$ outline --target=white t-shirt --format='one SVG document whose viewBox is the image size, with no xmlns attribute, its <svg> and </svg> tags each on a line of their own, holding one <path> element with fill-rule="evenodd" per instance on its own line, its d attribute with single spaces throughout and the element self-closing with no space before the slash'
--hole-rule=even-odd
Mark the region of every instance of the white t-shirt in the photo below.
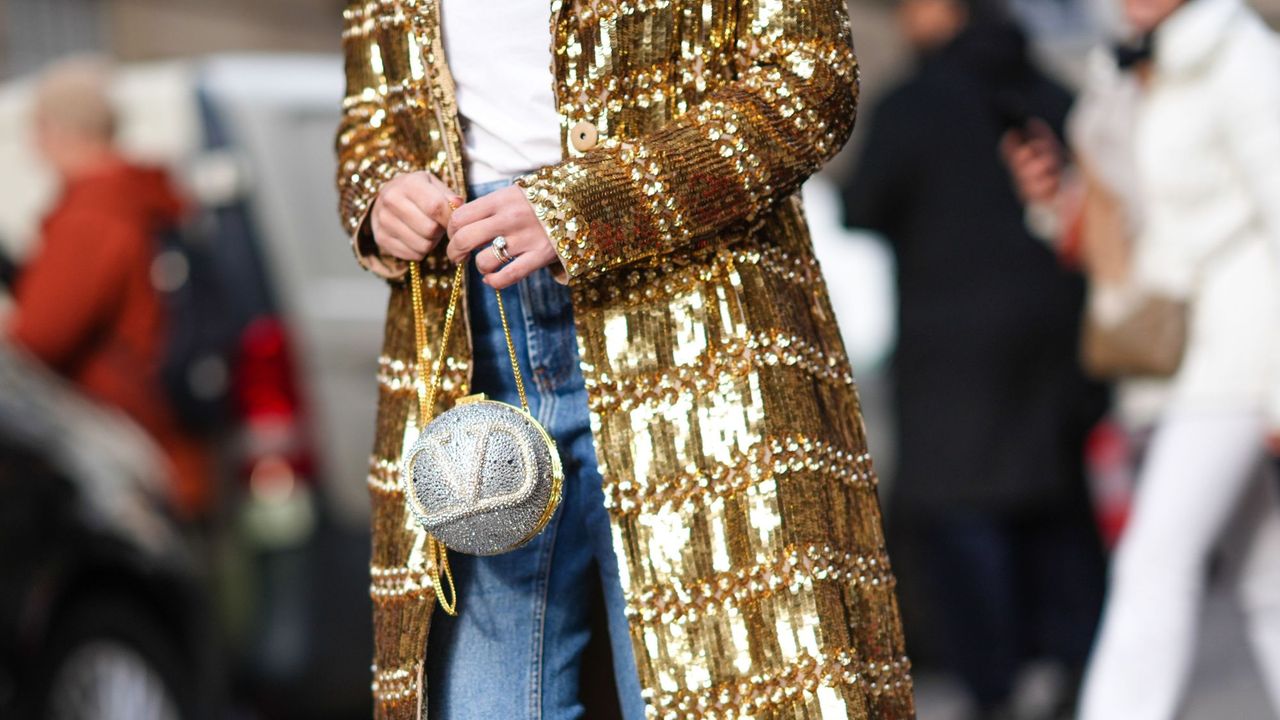
<svg viewBox="0 0 1280 720">
<path fill-rule="evenodd" d="M 442 32 L 447 60 L 455 82 L 457 103 L 463 123 L 468 183 L 476 184 L 505 179 L 561 161 L 559 119 L 554 100 L 549 4 L 544 0 L 441 0 Z"/>
</svg>

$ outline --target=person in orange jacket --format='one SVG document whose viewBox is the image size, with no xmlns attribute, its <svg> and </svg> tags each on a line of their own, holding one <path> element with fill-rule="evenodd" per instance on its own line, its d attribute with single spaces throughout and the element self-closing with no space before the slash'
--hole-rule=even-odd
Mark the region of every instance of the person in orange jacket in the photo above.
<svg viewBox="0 0 1280 720">
<path fill-rule="evenodd" d="M 139 167 L 126 160 L 115 146 L 116 114 L 107 93 L 109 73 L 93 60 L 67 60 L 44 73 L 36 92 L 33 135 L 38 152 L 60 177 L 61 194 L 41 224 L 38 250 L 21 272 L 14 289 L 15 308 L 3 333 L 96 400 L 124 411 L 155 439 L 172 465 L 171 499 L 177 513 L 188 520 L 203 516 L 211 509 L 213 495 L 207 447 L 181 430 L 158 377 L 164 349 L 164 304 L 150 277 L 158 233 L 180 222 L 184 205 L 163 170 Z"/>
</svg>

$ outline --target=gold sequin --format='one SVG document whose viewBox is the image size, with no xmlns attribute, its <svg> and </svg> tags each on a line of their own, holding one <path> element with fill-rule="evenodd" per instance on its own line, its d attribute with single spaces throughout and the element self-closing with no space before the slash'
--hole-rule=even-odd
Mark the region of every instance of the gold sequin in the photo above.
<svg viewBox="0 0 1280 720">
<path fill-rule="evenodd" d="M 416 663 L 411 665 L 386 669 L 382 669 L 375 665 L 371 667 L 374 678 L 372 689 L 375 702 L 381 710 L 388 712 L 404 711 L 396 706 L 406 706 L 404 710 L 413 711 L 419 698 L 422 670 L 420 664 Z"/>
<path fill-rule="evenodd" d="M 392 460 L 370 457 L 370 468 L 367 482 L 371 492 L 389 495 L 400 495 L 403 491 L 400 481 L 400 472 L 398 462 Z"/>
</svg>

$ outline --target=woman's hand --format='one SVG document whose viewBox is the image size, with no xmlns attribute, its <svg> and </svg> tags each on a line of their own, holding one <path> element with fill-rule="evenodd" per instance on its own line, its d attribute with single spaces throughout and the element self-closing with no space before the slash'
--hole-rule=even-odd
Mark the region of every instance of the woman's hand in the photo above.
<svg viewBox="0 0 1280 720">
<path fill-rule="evenodd" d="M 1001 152 L 1013 178 L 1017 191 L 1026 204 L 1050 204 L 1054 202 L 1061 186 L 1065 152 L 1052 129 L 1041 120 L 1031 120 L 1025 130 L 1013 130 L 1006 133 L 1001 142 Z"/>
<path fill-rule="evenodd" d="M 456 264 L 479 248 L 490 246 L 497 236 L 505 237 L 510 261 L 505 261 L 489 248 L 475 255 L 475 262 L 486 283 L 496 289 L 508 288 L 537 270 L 557 262 L 559 258 L 544 228 L 519 186 L 512 186 L 491 193 L 464 205 L 455 211 L 447 227 L 449 241 L 447 253 Z"/>
<path fill-rule="evenodd" d="M 388 255 L 408 261 L 422 260 L 439 241 L 449 223 L 453 209 L 462 205 L 463 199 L 430 172 L 416 172 L 400 175 L 385 183 L 380 189 L 370 215 L 371 225 L 375 242 L 382 251 Z"/>
</svg>

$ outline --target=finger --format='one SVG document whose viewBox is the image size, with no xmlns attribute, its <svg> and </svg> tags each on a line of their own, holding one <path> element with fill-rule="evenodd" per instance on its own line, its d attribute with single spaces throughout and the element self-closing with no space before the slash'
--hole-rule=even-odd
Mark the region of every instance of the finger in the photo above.
<svg viewBox="0 0 1280 720">
<path fill-rule="evenodd" d="M 498 271 L 510 263 L 500 260 L 496 253 L 492 248 L 492 244 L 488 244 L 480 247 L 474 254 L 473 261 L 478 271 L 483 275 L 487 275 Z"/>
<path fill-rule="evenodd" d="M 379 207 L 371 216 L 371 227 L 375 243 L 381 252 L 401 258 L 412 254 L 412 250 L 399 239 L 395 235 L 386 225 L 384 217 L 390 217 L 384 208 Z"/>
<path fill-rule="evenodd" d="M 1047 161 L 1040 160 L 1028 165 L 1025 175 L 1029 180 L 1035 182 L 1051 181 L 1056 181 L 1059 170 L 1056 163 L 1047 163 Z"/>
<path fill-rule="evenodd" d="M 386 238 L 383 242 L 379 244 L 379 248 L 384 254 L 404 260 L 411 261 L 420 260 L 423 256 L 412 249 L 399 240 L 394 238 Z"/>
<path fill-rule="evenodd" d="M 423 237 L 415 232 L 397 217 L 389 215 L 383 219 L 384 230 L 389 238 L 398 242 L 409 250 L 414 256 L 405 259 L 421 259 L 427 255 L 435 244 L 433 240 Z"/>
<path fill-rule="evenodd" d="M 1053 172 L 1036 172 L 1028 175 L 1027 180 L 1028 186 L 1035 187 L 1049 185 L 1056 185 L 1059 179 L 1057 174 Z"/>
<path fill-rule="evenodd" d="M 432 173 L 426 173 L 428 181 L 444 195 L 449 205 L 455 210 L 460 207 L 465 203 L 465 199 L 451 188 L 449 185 Z"/>
<path fill-rule="evenodd" d="M 517 256 L 513 261 L 498 271 L 484 276 L 484 283 L 496 289 L 501 289 L 512 286 L 537 270 L 547 266 L 558 259 L 556 253 L 548 246 L 543 246 Z"/>
<path fill-rule="evenodd" d="M 495 216 L 490 216 L 461 227 L 449 236 L 448 254 L 451 260 L 456 263 L 461 261 L 477 249 L 492 242 L 494 238 L 503 233 L 504 228 L 502 220 Z M 515 251 L 509 249 L 514 256 Z"/>
<path fill-rule="evenodd" d="M 391 215 L 400 221 L 416 235 L 433 242 L 438 240 L 443 235 L 445 226 L 429 216 L 415 204 L 407 201 L 402 201 L 388 208 Z"/>
<path fill-rule="evenodd" d="M 1058 173 L 1055 165 L 1038 162 L 1026 168 L 1024 177 L 1033 182 L 1042 181 L 1049 179 L 1056 178 Z"/>
<path fill-rule="evenodd" d="M 1041 160 L 1044 156 L 1033 144 L 1025 143 L 1018 146 L 1013 152 L 1012 156 L 1014 165 L 1020 167 L 1025 167 Z"/>
<path fill-rule="evenodd" d="M 1027 184 L 1025 191 L 1026 200 L 1033 202 L 1051 202 L 1057 191 L 1057 186 L 1056 182 L 1035 182 Z"/>
<path fill-rule="evenodd" d="M 1026 157 L 1057 157 L 1059 153 L 1059 149 L 1056 143 L 1042 139 L 1034 138 L 1020 143 L 1019 148 Z"/>
<path fill-rule="evenodd" d="M 499 193 L 491 193 L 480 198 L 471 201 L 454 211 L 448 226 L 448 234 L 452 237 L 463 227 L 492 216 L 497 213 L 501 203 Z"/>
<path fill-rule="evenodd" d="M 425 172 L 420 172 L 398 178 L 392 192 L 386 194 L 386 199 L 404 214 L 405 205 L 411 205 L 442 226 L 447 225 L 452 209 L 450 205 L 451 198 L 456 198 L 456 194 L 444 188 L 434 176 Z"/>
<path fill-rule="evenodd" d="M 473 261 L 482 275 L 497 272 L 514 261 L 514 258 L 526 253 L 525 247 L 533 247 L 532 243 L 522 241 L 507 235 L 508 243 L 508 254 L 513 260 L 502 261 L 493 249 L 492 241 L 481 245 L 474 251 Z"/>
<path fill-rule="evenodd" d="M 1033 117 L 1026 124 L 1026 133 L 1028 137 L 1057 146 L 1058 142 L 1057 134 L 1050 125 L 1041 118 Z"/>
<path fill-rule="evenodd" d="M 1012 174 L 1019 183 L 1025 183 L 1032 179 L 1034 173 L 1029 170 L 1029 165 L 1025 160 L 1015 159 L 1009 163 Z"/>
<path fill-rule="evenodd" d="M 406 194 L 409 202 L 421 212 L 442 227 L 446 227 L 450 220 L 453 210 L 445 193 L 425 179 L 422 183 L 416 185 L 408 190 Z"/>
<path fill-rule="evenodd" d="M 1057 170 L 1060 165 L 1057 157 L 1051 154 L 1034 152 L 1027 155 L 1022 165 L 1028 170 L 1031 171 Z"/>
</svg>

